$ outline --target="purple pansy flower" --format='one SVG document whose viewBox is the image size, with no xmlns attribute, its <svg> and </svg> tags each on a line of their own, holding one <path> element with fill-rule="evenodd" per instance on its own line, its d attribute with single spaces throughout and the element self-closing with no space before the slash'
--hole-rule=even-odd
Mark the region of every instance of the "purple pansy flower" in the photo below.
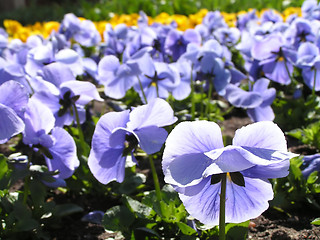
<svg viewBox="0 0 320 240">
<path fill-rule="evenodd" d="M 10 80 L 0 85 L 0 143 L 3 143 L 13 136 L 23 131 L 25 127 L 23 120 L 23 114 L 27 105 L 29 97 L 26 89 L 22 85 L 17 82 Z"/>
<path fill-rule="evenodd" d="M 226 93 L 224 97 L 234 106 L 243 108 L 247 109 L 247 113 L 251 120 L 255 122 L 262 121 L 273 121 L 274 117 L 274 113 L 270 105 L 271 105 L 276 96 L 276 90 L 273 88 L 268 89 L 269 80 L 265 78 L 260 78 L 262 79 L 257 80 L 253 86 L 251 91 L 248 92 L 232 84 L 229 84 L 226 89 Z"/>
<path fill-rule="evenodd" d="M 172 56 L 172 60 L 175 61 L 184 53 L 185 53 L 187 45 L 190 43 L 192 43 L 200 45 L 201 43 L 201 37 L 199 33 L 193 29 L 188 29 L 184 32 L 181 32 L 175 29 L 172 29 L 168 34 L 166 39 L 164 48 L 168 55 Z"/>
<path fill-rule="evenodd" d="M 141 72 L 138 62 L 143 60 L 149 51 L 149 47 L 141 49 L 131 56 L 124 57 L 122 65 L 116 56 L 112 55 L 107 55 L 101 59 L 98 65 L 98 79 L 99 83 L 104 85 L 105 89 L 104 90 L 106 96 L 117 99 L 123 98 L 128 90 L 137 83 L 137 77 Z"/>
<path fill-rule="evenodd" d="M 168 98 L 170 92 L 171 92 L 179 85 L 181 81 L 178 69 L 173 64 L 169 64 L 164 62 L 158 62 L 153 60 L 150 56 L 146 55 L 144 58 L 139 61 L 139 65 L 141 70 L 141 74 L 139 76 L 140 83 L 135 84 L 134 88 L 139 94 L 142 101 L 145 102 L 144 93 L 148 102 L 152 99 L 159 97 L 164 99 Z"/>
<path fill-rule="evenodd" d="M 97 123 L 92 140 L 92 148 L 89 156 L 88 163 L 90 170 L 100 183 L 106 184 L 114 180 L 121 183 L 124 179 L 125 167 L 126 158 L 128 154 L 132 154 L 138 144 L 148 154 L 152 154 L 160 150 L 167 136 L 167 131 L 161 127 L 173 124 L 178 119 L 173 115 L 173 111 L 168 103 L 164 100 L 158 98 L 151 100 L 148 104 L 134 108 L 131 112 L 127 110 L 120 112 L 110 112 L 102 116 Z"/>
<path fill-rule="evenodd" d="M 39 73 L 38 91 L 32 96 L 39 100 L 50 108 L 56 118 L 56 126 L 70 125 L 74 121 L 75 117 L 71 110 L 75 105 L 79 113 L 80 121 L 82 123 L 85 119 L 85 111 L 84 106 L 92 100 L 103 101 L 96 88 L 91 82 L 79 81 L 75 79 L 70 69 L 61 63 L 53 63 L 44 67 L 42 72 Z"/>
<path fill-rule="evenodd" d="M 305 156 L 303 158 L 304 161 L 302 166 L 303 168 L 302 173 L 305 178 L 309 178 L 308 177 L 312 172 L 317 171 L 319 172 L 320 170 L 320 155 L 319 153 L 317 154 Z"/>
<path fill-rule="evenodd" d="M 216 123 L 205 121 L 196 121 L 194 122 L 182 122 L 175 127 L 167 138 L 163 155 L 163 170 L 166 182 L 174 186 L 179 196 L 190 215 L 207 225 L 217 225 L 219 221 L 220 196 L 221 182 L 216 181 L 220 174 L 226 174 L 227 183 L 226 190 L 226 222 L 240 223 L 259 216 L 264 211 L 268 208 L 268 201 L 273 198 L 272 185 L 268 182 L 268 178 L 285 177 L 288 173 L 289 159 L 296 155 L 288 152 L 284 134 L 278 126 L 272 122 L 266 121 L 251 124 L 236 131 L 232 145 L 224 147 L 220 128 Z M 236 181 L 237 177 L 243 181 Z"/>
<path fill-rule="evenodd" d="M 309 42 L 304 42 L 306 43 L 301 44 L 298 50 L 297 57 L 297 66 L 301 68 L 302 70 L 302 76 L 307 86 L 312 90 L 319 91 L 320 89 L 320 59 L 319 54 L 320 52 L 318 47 L 314 44 Z"/>
<path fill-rule="evenodd" d="M 288 43 L 292 44 L 295 48 L 296 49 L 298 49 L 301 43 L 306 42 L 314 42 L 316 38 L 316 34 L 314 33 L 318 32 L 314 30 L 312 26 L 312 22 L 306 19 L 302 18 L 296 18 L 290 25 L 290 26 L 285 33 L 285 36 L 288 42 Z"/>
<path fill-rule="evenodd" d="M 265 76 L 272 80 L 281 84 L 287 85 L 291 83 L 290 75 L 292 75 L 293 69 L 293 65 L 296 60 L 296 52 L 293 50 L 288 48 L 284 39 L 281 34 L 271 34 L 261 40 L 256 42 L 253 46 L 251 50 L 252 57 L 259 61 Z"/>
<path fill-rule="evenodd" d="M 77 157 L 76 145 L 71 135 L 65 130 L 59 127 L 54 127 L 55 123 L 55 119 L 50 109 L 35 99 L 31 98 L 25 113 L 25 122 L 26 126 L 24 132 L 23 143 L 31 145 L 40 149 L 44 155 L 49 171 L 53 171 L 57 170 L 60 172 L 56 175 L 53 177 L 64 179 L 70 177 L 79 165 L 79 161 Z"/>
</svg>

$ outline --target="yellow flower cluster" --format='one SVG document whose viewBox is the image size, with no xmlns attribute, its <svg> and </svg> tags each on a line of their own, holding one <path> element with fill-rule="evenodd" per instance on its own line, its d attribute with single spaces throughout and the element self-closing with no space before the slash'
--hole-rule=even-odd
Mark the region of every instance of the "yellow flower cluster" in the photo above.
<svg viewBox="0 0 320 240">
<path fill-rule="evenodd" d="M 45 22 L 42 23 L 38 22 L 33 25 L 22 26 L 18 21 L 12 20 L 4 20 L 4 26 L 11 39 L 12 38 L 19 39 L 25 42 L 29 36 L 37 34 L 41 34 L 45 38 L 47 38 L 53 30 L 58 31 L 60 23 L 55 21 Z M 148 17 L 150 24 L 154 23 L 169 24 L 174 20 L 177 24 L 179 30 L 184 31 L 187 29 L 192 28 L 201 23 L 203 18 L 207 14 L 208 10 L 206 9 L 201 9 L 198 13 L 192 14 L 188 16 L 175 14 L 176 15 L 170 15 L 166 13 L 162 13 L 154 18 Z M 135 13 L 130 15 L 126 14 L 118 15 L 115 13 L 109 21 L 104 21 L 94 22 L 102 37 L 106 24 L 109 23 L 113 26 L 123 23 L 129 26 L 136 26 L 138 21 L 139 15 Z M 237 13 L 233 13 L 221 12 L 221 14 L 224 18 L 227 24 L 231 27 L 235 27 L 236 20 L 238 15 L 246 13 L 245 10 Z M 282 13 L 276 12 L 278 14 L 286 21 L 286 18 L 292 14 L 296 14 L 301 17 L 301 8 L 291 8 L 293 7 L 285 9 Z M 256 14 L 261 15 L 266 9 Z"/>
</svg>

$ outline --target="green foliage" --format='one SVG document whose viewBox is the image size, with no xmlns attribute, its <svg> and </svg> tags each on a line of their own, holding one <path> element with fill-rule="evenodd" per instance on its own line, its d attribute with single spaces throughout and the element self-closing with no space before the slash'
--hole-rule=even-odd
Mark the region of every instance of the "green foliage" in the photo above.
<svg viewBox="0 0 320 240">
<path fill-rule="evenodd" d="M 317 218 L 315 219 L 310 223 L 316 225 L 320 225 L 320 218 Z"/>
<path fill-rule="evenodd" d="M 303 4 L 303 0 L 290 1 L 287 5 L 284 5 L 283 1 L 273 0 L 239 0 L 235 1 L 231 0 L 203 0 L 199 1 L 193 0 L 154 0 L 150 1 L 140 0 L 107 0 L 93 1 L 79 0 L 73 1 L 69 0 L 63 1 L 59 0 L 45 1 L 45 4 L 40 4 L 40 2 L 36 0 L 29 2 L 28 7 L 1 13 L 0 18 L 0 23 L 2 23 L 4 19 L 13 19 L 17 20 L 23 24 L 32 24 L 38 21 L 48 21 L 52 20 L 61 21 L 66 13 L 72 12 L 77 15 L 94 21 L 109 20 L 113 13 L 124 14 L 138 13 L 141 9 L 148 15 L 154 17 L 162 12 L 166 12 L 170 14 L 181 14 L 186 15 L 193 14 L 199 11 L 199 9 L 205 8 L 211 11 L 217 10 L 229 12 L 237 12 L 243 10 L 247 10 L 250 8 L 254 8 L 259 10 L 265 8 L 272 8 L 281 11 L 290 6 L 299 7 Z"/>
<path fill-rule="evenodd" d="M 272 199 L 271 205 L 287 210 L 300 209 L 301 207 L 305 208 L 308 206 L 315 209 L 320 210 L 320 199 L 317 197 L 320 192 L 320 188 L 319 173 L 316 171 L 309 175 L 307 179 L 304 178 L 301 171 L 301 168 L 303 161 L 302 157 L 296 157 L 291 159 L 290 164 L 289 175 L 284 178 L 276 179 L 272 180 L 275 196 L 273 201 Z"/>
<path fill-rule="evenodd" d="M 162 201 L 158 201 L 155 191 L 145 192 L 144 196 L 140 199 L 135 199 L 124 194 L 122 198 L 123 205 L 113 207 L 106 211 L 103 220 L 103 225 L 105 229 L 110 231 L 119 232 L 127 239 L 159 239 L 161 238 L 168 239 L 172 238 L 177 239 L 194 239 L 198 238 L 203 239 L 210 239 L 218 236 L 218 231 L 217 227 L 208 229 L 200 223 L 190 218 L 178 196 L 177 192 L 169 185 L 165 185 L 161 192 Z M 227 239 L 246 239 L 249 221 L 239 224 L 227 224 L 226 231 L 227 235 Z"/>
<path fill-rule="evenodd" d="M 49 239 L 49 237 L 42 229 L 44 225 L 57 221 L 60 218 L 77 212 L 81 212 L 84 210 L 76 204 L 64 204 L 58 205 L 53 201 L 47 201 L 49 190 L 44 183 L 45 182 L 49 183 L 54 181 L 53 176 L 57 173 L 48 171 L 47 167 L 42 165 L 34 165 L 24 164 L 16 160 L 6 158 L 4 155 L 0 154 L 0 239 Z M 23 190 L 15 191 L 11 190 L 19 181 L 24 181 Z"/>
<path fill-rule="evenodd" d="M 305 126 L 314 122 L 320 119 L 320 97 L 316 96 L 310 95 L 305 99 L 303 97 L 298 99 L 290 98 L 285 98 L 280 93 L 273 103 L 273 109 L 275 113 L 275 122 L 279 125 L 282 130 L 287 131 Z"/>
<path fill-rule="evenodd" d="M 310 124 L 306 127 L 301 129 L 302 128 L 295 129 L 287 133 L 288 135 L 297 139 L 304 144 L 314 147 L 319 151 L 320 149 L 320 121 Z"/>
</svg>

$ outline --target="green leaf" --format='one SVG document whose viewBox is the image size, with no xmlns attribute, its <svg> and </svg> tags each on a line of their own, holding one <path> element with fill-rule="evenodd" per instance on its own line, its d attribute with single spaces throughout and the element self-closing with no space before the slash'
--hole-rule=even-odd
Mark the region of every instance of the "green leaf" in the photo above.
<svg viewBox="0 0 320 240">
<path fill-rule="evenodd" d="M 66 204 L 57 205 L 53 214 L 58 217 L 61 217 L 69 215 L 80 212 L 84 211 L 82 210 L 84 209 L 75 204 L 70 203 L 66 203 Z"/>
<path fill-rule="evenodd" d="M 140 228 L 136 228 L 136 230 L 145 231 L 143 232 L 149 233 L 155 236 L 159 239 L 162 237 L 155 231 L 151 229 L 144 227 L 138 227 Z"/>
<path fill-rule="evenodd" d="M 190 235 L 197 234 L 197 231 L 191 227 L 186 224 L 182 222 L 177 222 L 177 224 L 182 233 L 186 235 Z"/>
<path fill-rule="evenodd" d="M 105 229 L 112 231 L 128 231 L 126 230 L 130 228 L 129 227 L 134 221 L 135 217 L 133 213 L 125 206 L 115 206 L 106 211 L 105 215 L 104 215 L 102 223 Z"/>
<path fill-rule="evenodd" d="M 119 191 L 120 193 L 128 195 L 136 191 L 137 187 L 142 186 L 146 179 L 145 175 L 138 173 L 137 174 L 131 175 L 130 176 L 125 178 L 125 179 L 121 184 L 119 188 Z"/>
<path fill-rule="evenodd" d="M 6 158 L 3 154 L 0 154 L 0 180 L 5 176 L 8 170 L 8 166 Z"/>
<path fill-rule="evenodd" d="M 138 201 L 131 198 L 127 196 L 126 195 L 125 200 L 129 208 L 136 214 L 137 214 L 137 217 L 142 218 L 149 218 L 153 216 L 155 212 L 152 209 L 152 208 L 146 205 L 141 203 Z"/>
<path fill-rule="evenodd" d="M 39 222 L 34 219 L 30 218 L 25 218 L 21 220 L 17 222 L 17 223 L 14 228 L 16 232 L 17 231 L 30 231 L 39 227 Z"/>
<path fill-rule="evenodd" d="M 248 228 L 250 220 L 245 222 L 236 224 L 232 223 L 230 223 L 226 225 L 226 238 L 229 240 L 241 240 L 241 239 L 245 240 L 247 236 L 248 232 Z"/>
<path fill-rule="evenodd" d="M 8 187 L 9 181 L 10 179 L 10 175 L 9 175 L 11 171 L 9 170 L 6 157 L 4 155 L 0 154 L 0 189 L 4 189 Z"/>
<path fill-rule="evenodd" d="M 316 171 L 312 172 L 308 177 L 307 182 L 309 184 L 313 184 L 317 181 L 319 177 L 318 176 L 318 171 Z"/>
<path fill-rule="evenodd" d="M 33 201 L 33 202 L 36 207 L 41 207 L 39 206 L 43 205 L 46 195 L 46 188 L 43 184 L 43 183 L 34 179 L 32 182 L 31 180 L 29 185 L 30 189 L 31 197 Z"/>
<path fill-rule="evenodd" d="M 316 225 L 320 225 L 320 218 L 318 218 L 314 219 L 311 223 L 311 224 Z"/>
</svg>

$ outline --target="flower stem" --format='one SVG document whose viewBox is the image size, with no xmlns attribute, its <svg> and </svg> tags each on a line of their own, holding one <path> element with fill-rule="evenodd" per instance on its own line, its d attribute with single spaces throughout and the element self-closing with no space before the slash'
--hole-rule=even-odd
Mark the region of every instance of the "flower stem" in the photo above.
<svg viewBox="0 0 320 240">
<path fill-rule="evenodd" d="M 285 58 L 284 60 L 285 68 L 287 72 L 289 78 L 290 78 L 292 84 L 294 81 L 293 77 L 290 73 L 289 68 L 287 64 L 287 60 Z"/>
<path fill-rule="evenodd" d="M 151 169 L 152 174 L 155 188 L 157 199 L 159 202 L 160 203 L 161 199 L 162 201 L 160 186 L 157 173 L 156 170 L 152 156 L 149 155 L 149 162 Z"/>
<path fill-rule="evenodd" d="M 191 120 L 194 120 L 195 118 L 195 94 L 194 90 L 195 88 L 193 78 L 193 65 L 192 63 L 191 70 L 190 82 L 191 88 Z"/>
<path fill-rule="evenodd" d="M 208 99 L 206 107 L 205 112 L 206 115 L 208 120 L 210 120 L 210 114 L 211 110 L 210 112 L 211 105 L 210 107 L 211 96 L 213 85 L 211 81 L 209 81 L 209 87 L 207 95 L 207 101 Z"/>
<path fill-rule="evenodd" d="M 221 183 L 221 187 L 220 200 L 220 204 L 219 221 L 219 240 L 224 240 L 226 239 L 225 232 L 225 208 L 226 190 L 226 180 L 227 174 L 225 174 L 222 176 Z"/>
<path fill-rule="evenodd" d="M 84 136 L 82 130 L 80 122 L 80 120 L 76 105 L 75 104 L 74 102 L 73 104 L 73 109 L 75 114 L 77 125 L 79 138 L 81 146 L 83 151 L 86 149 L 85 144 L 86 146 Z"/>
<path fill-rule="evenodd" d="M 30 173 L 29 175 L 25 177 L 24 182 L 23 199 L 23 203 L 26 204 L 27 204 L 27 201 L 29 193 L 29 186 L 31 178 Z M 31 161 L 32 154 L 33 153 L 29 152 L 28 156 L 27 168 L 29 171 L 31 164 L 30 160 Z"/>
<path fill-rule="evenodd" d="M 318 70 L 314 69 L 314 79 L 312 92 L 312 96 L 315 97 L 315 94 L 316 90 L 315 92 L 316 82 L 317 71 Z"/>
<path fill-rule="evenodd" d="M 145 94 L 143 88 L 141 81 L 138 75 L 137 76 L 138 80 L 141 91 L 145 102 L 147 105 L 147 99 Z"/>
</svg>

